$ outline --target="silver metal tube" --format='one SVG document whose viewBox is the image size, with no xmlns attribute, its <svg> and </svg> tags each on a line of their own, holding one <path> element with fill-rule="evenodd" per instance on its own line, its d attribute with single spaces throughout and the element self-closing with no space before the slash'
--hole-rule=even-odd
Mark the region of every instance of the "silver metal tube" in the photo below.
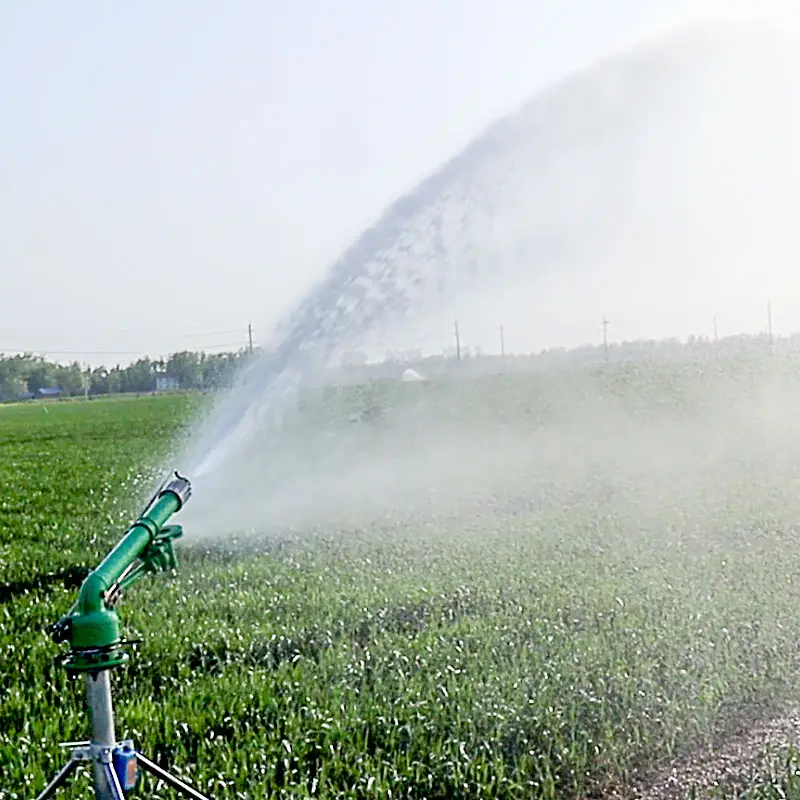
<svg viewBox="0 0 800 800">
<path fill-rule="evenodd" d="M 37 797 L 36 800 L 47 800 L 55 795 L 56 790 L 64 784 L 71 773 L 79 766 L 79 762 L 74 759 L 70 759 L 46 787 Z"/>
<path fill-rule="evenodd" d="M 137 751 L 137 762 L 143 769 L 158 778 L 172 788 L 175 789 L 185 797 L 195 800 L 212 800 L 209 797 L 201 793 L 160 767 L 156 763 Z"/>
<path fill-rule="evenodd" d="M 110 757 L 109 760 L 103 762 L 103 766 L 107 781 L 112 792 L 113 800 L 126 800 L 118 777 L 114 769 L 113 761 Z"/>
<path fill-rule="evenodd" d="M 116 794 L 109 781 L 107 772 L 102 761 L 102 756 L 104 749 L 109 757 L 116 745 L 109 671 L 104 669 L 98 673 L 86 675 L 87 700 L 91 719 L 92 735 L 91 743 L 93 755 L 92 764 L 96 796 L 97 800 L 116 800 Z"/>
<path fill-rule="evenodd" d="M 172 493 L 179 499 L 180 503 L 179 511 L 184 506 L 191 496 L 192 490 L 191 484 L 189 480 L 181 475 L 176 471 L 173 476 L 162 488 L 157 495 L 159 497 L 168 492 Z"/>
</svg>

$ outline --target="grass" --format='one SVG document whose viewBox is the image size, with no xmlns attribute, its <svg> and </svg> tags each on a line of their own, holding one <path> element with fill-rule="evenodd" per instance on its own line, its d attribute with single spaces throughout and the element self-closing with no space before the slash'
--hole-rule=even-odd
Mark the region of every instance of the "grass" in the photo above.
<svg viewBox="0 0 800 800">
<path fill-rule="evenodd" d="M 119 608 L 128 638 L 143 638 L 130 663 L 114 674 L 118 734 L 133 736 L 149 756 L 171 766 L 214 797 L 584 797 L 629 784 L 660 763 L 708 743 L 745 717 L 769 715 L 795 699 L 800 648 L 800 548 L 790 523 L 785 484 L 771 484 L 749 464 L 707 502 L 643 504 L 635 486 L 588 488 L 569 503 L 506 504 L 432 518 L 411 516 L 343 530 L 332 527 L 287 536 L 181 544 L 178 574 L 141 582 Z M 6 408 L 0 421 L 0 800 L 34 797 L 64 758 L 57 743 L 86 736 L 82 690 L 53 663 L 58 651 L 44 632 L 72 604 L 81 578 L 118 538 L 196 403 L 192 397 L 153 397 L 129 401 Z M 559 415 L 557 384 L 522 379 L 487 404 L 485 384 L 473 384 L 454 407 L 452 395 L 439 398 L 450 416 L 474 420 L 487 412 L 528 429 Z M 649 410 L 664 402 L 664 387 L 619 371 L 603 378 L 603 392 Z M 697 378 L 664 378 L 672 416 L 700 404 Z M 352 392 L 313 399 L 316 421 L 333 418 L 353 404 Z M 798 784 L 791 769 L 751 791 L 759 798 Z M 140 796 L 171 796 L 144 778 Z M 407 392 L 437 392 L 429 386 L 413 386 Z M 580 401 L 596 408 L 596 395 Z"/>
</svg>

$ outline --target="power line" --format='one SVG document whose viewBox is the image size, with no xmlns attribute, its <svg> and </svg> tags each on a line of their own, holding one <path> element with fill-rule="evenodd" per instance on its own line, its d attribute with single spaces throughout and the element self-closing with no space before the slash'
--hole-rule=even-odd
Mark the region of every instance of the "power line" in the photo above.
<svg viewBox="0 0 800 800">
<path fill-rule="evenodd" d="M 207 350 L 224 347 L 225 348 L 232 348 L 234 347 L 244 349 L 250 349 L 247 342 L 241 340 L 237 340 L 236 342 L 223 343 L 219 344 L 209 345 L 204 345 L 202 349 Z"/>
<path fill-rule="evenodd" d="M 140 355 L 146 351 L 145 349 L 131 350 L 61 350 L 46 348 L 27 349 L 7 348 L 0 347 L 0 354 L 6 354 L 19 355 L 43 353 L 49 355 Z M 234 347 L 243 348 L 247 347 L 247 342 L 240 340 L 229 342 L 203 345 L 203 349 L 211 349 L 225 347 Z M 177 349 L 171 352 L 179 352 Z"/>
<path fill-rule="evenodd" d="M 198 338 L 206 336 L 222 336 L 235 333 L 239 333 L 239 329 L 228 329 L 226 330 L 209 332 L 205 333 L 190 333 L 182 334 L 186 338 Z"/>
<path fill-rule="evenodd" d="M 23 355 L 28 354 L 45 353 L 55 355 L 136 355 L 142 352 L 141 350 L 114 350 L 110 351 L 104 350 L 57 350 L 46 348 L 30 349 L 4 348 L 0 346 L 0 353 L 9 354 L 16 354 Z"/>
<path fill-rule="evenodd" d="M 23 355 L 72 356 L 144 356 L 151 348 L 107 350 L 76 349 L 38 348 L 29 348 L 25 349 L 0 347 L 0 355 Z M 248 349 L 252 353 L 254 349 L 252 324 L 247 325 L 247 340 L 239 339 L 211 344 L 199 344 L 199 350 L 204 351 L 222 348 Z M 182 333 L 183 338 L 197 338 L 207 336 L 222 336 L 227 334 L 242 333 L 242 329 L 235 328 L 222 331 L 213 331 L 202 333 Z M 174 347 L 168 352 L 173 353 L 189 348 Z M 153 329 L 148 329 L 148 333 L 152 333 Z M 106 335 L 111 332 L 105 330 Z"/>
<path fill-rule="evenodd" d="M 218 330 L 201 332 L 184 332 L 178 329 L 159 329 L 147 328 L 148 334 L 159 334 L 167 332 L 179 334 L 181 338 L 200 338 L 214 336 L 224 336 L 241 333 L 241 328 L 230 328 L 222 330 Z M 76 353 L 121 354 L 128 354 L 140 351 L 122 350 L 75 350 L 57 351 L 48 349 L 48 352 Z M 104 329 L 104 335 L 114 335 L 123 333 L 134 332 L 141 333 L 141 330 L 129 329 L 115 329 L 117 330 Z M 17 348 L 8 348 L 4 352 L 30 352 Z M 37 348 L 41 350 L 44 348 Z"/>
</svg>

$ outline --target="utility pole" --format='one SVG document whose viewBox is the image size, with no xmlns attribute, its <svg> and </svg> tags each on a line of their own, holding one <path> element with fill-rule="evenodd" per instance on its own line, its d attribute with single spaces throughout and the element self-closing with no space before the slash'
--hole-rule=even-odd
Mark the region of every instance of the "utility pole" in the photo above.
<svg viewBox="0 0 800 800">
<path fill-rule="evenodd" d="M 460 341 L 459 328 L 457 319 L 456 318 L 454 328 L 456 344 L 457 356 L 457 360 L 460 361 L 461 359 L 461 352 Z"/>
<path fill-rule="evenodd" d="M 608 347 L 607 328 L 609 324 L 609 320 L 604 316 L 602 321 L 603 331 L 603 337 L 604 353 L 606 361 L 608 360 Z"/>
<path fill-rule="evenodd" d="M 772 317 L 771 302 L 768 302 L 767 305 L 768 330 L 768 339 L 770 347 L 773 345 L 773 336 Z"/>
<path fill-rule="evenodd" d="M 503 373 L 507 372 L 506 371 L 506 358 L 504 336 L 504 326 L 501 324 L 499 329 L 502 366 Z"/>
<path fill-rule="evenodd" d="M 249 351 L 252 356 L 254 350 L 253 346 L 252 325 L 248 323 L 248 331 Z"/>
<path fill-rule="evenodd" d="M 716 315 L 713 319 L 713 329 L 714 341 L 717 342 L 718 340 L 717 320 Z"/>
</svg>

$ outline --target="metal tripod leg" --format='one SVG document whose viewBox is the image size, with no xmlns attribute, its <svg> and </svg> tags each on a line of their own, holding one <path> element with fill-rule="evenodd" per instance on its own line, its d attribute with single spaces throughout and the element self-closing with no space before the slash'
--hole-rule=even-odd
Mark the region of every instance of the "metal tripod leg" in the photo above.
<svg viewBox="0 0 800 800">
<path fill-rule="evenodd" d="M 46 800 L 54 795 L 57 789 L 66 783 L 67 778 L 76 770 L 80 763 L 78 759 L 72 758 L 66 763 L 51 781 L 36 798 L 36 800 Z"/>
<path fill-rule="evenodd" d="M 108 760 L 103 760 L 103 768 L 110 792 L 113 800 L 125 800 L 125 797 L 117 775 L 113 767 L 110 754 L 108 754 Z"/>
<path fill-rule="evenodd" d="M 207 796 L 202 794 L 168 772 L 160 767 L 152 761 L 139 752 L 136 752 L 137 763 L 146 771 L 157 777 L 169 786 L 192 800 L 212 800 Z"/>
</svg>

